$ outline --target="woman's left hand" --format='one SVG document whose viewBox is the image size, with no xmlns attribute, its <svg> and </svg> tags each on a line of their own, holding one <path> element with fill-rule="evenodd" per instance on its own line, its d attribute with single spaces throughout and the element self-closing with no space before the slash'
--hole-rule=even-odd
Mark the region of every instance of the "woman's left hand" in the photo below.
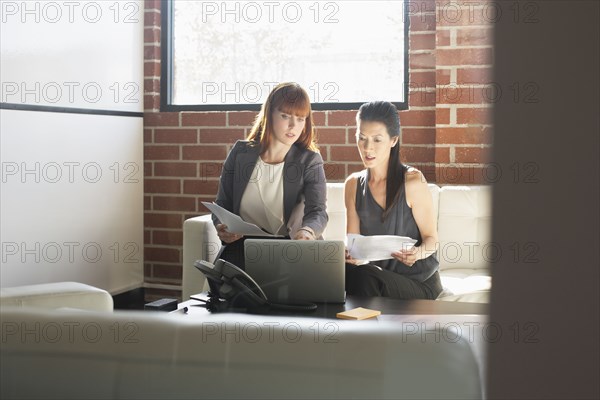
<svg viewBox="0 0 600 400">
<path fill-rule="evenodd" d="M 415 262 L 419 259 L 418 255 L 419 251 L 419 247 L 412 247 L 411 249 L 398 251 L 391 254 L 395 259 L 410 267 L 412 267 Z"/>
</svg>

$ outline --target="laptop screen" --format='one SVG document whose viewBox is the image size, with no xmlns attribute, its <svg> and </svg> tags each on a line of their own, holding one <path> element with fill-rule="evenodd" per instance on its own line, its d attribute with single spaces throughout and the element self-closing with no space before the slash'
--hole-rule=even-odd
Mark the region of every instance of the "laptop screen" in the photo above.
<svg viewBox="0 0 600 400">
<path fill-rule="evenodd" d="M 270 301 L 285 302 L 303 301 L 316 302 L 331 302 L 340 303 L 345 301 L 345 246 L 343 241 L 332 241 L 318 240 L 314 241 L 292 240 L 262 239 L 246 239 L 244 244 L 246 272 L 260 285 Z"/>
</svg>

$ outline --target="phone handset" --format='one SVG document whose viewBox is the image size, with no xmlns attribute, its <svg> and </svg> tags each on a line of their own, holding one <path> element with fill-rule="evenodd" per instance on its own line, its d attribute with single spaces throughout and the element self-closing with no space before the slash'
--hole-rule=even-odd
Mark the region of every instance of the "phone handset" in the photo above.
<svg viewBox="0 0 600 400">
<path fill-rule="evenodd" d="M 239 268 L 231 263 L 221 259 L 212 264 L 202 260 L 196 261 L 195 266 L 206 275 L 211 292 L 226 300 L 239 305 L 245 303 L 251 303 L 248 305 L 263 305 L 267 303 L 267 298 L 265 294 L 259 286 L 249 275 Z"/>
<path fill-rule="evenodd" d="M 316 309 L 316 305 L 312 303 L 288 305 L 271 303 L 264 292 L 251 276 L 233 264 L 224 260 L 220 259 L 213 264 L 203 260 L 199 260 L 195 262 L 194 266 L 202 272 L 207 278 L 212 295 L 222 298 L 230 302 L 232 307 L 249 308 L 268 306 L 279 309 L 308 311 Z"/>
</svg>

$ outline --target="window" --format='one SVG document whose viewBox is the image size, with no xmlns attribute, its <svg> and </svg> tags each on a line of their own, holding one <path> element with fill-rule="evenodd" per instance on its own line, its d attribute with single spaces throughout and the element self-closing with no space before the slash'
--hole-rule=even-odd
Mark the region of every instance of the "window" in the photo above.
<svg viewBox="0 0 600 400">
<path fill-rule="evenodd" d="M 400 109 L 407 109 L 408 77 L 408 34 L 407 11 L 402 1 L 198 1 L 170 0 L 162 4 L 162 82 L 161 107 L 162 111 L 208 110 L 258 110 L 272 88 L 279 82 L 296 81 L 305 88 L 311 98 L 314 110 L 341 109 L 357 109 L 360 104 L 373 100 L 386 100 L 394 102 Z"/>
</svg>

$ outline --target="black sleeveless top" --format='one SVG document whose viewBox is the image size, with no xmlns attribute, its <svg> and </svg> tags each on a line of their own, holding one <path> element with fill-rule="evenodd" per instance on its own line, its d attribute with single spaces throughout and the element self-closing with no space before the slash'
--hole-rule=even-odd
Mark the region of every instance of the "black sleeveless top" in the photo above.
<svg viewBox="0 0 600 400">
<path fill-rule="evenodd" d="M 360 222 L 360 234 L 365 236 L 378 235 L 389 235 L 406 236 L 417 240 L 416 247 L 421 244 L 422 238 L 411 209 L 406 202 L 405 186 L 401 185 L 399 189 L 398 201 L 390 211 L 386 219 L 382 222 L 383 208 L 377 203 L 372 195 L 368 184 L 369 174 L 368 169 L 360 173 L 357 184 L 356 197 L 356 209 Z M 389 270 L 406 276 L 414 280 L 422 282 L 428 279 L 438 270 L 439 266 L 437 252 L 424 259 L 418 260 L 410 267 L 394 259 L 374 261 L 370 263 L 380 266 L 383 269 Z"/>
</svg>

